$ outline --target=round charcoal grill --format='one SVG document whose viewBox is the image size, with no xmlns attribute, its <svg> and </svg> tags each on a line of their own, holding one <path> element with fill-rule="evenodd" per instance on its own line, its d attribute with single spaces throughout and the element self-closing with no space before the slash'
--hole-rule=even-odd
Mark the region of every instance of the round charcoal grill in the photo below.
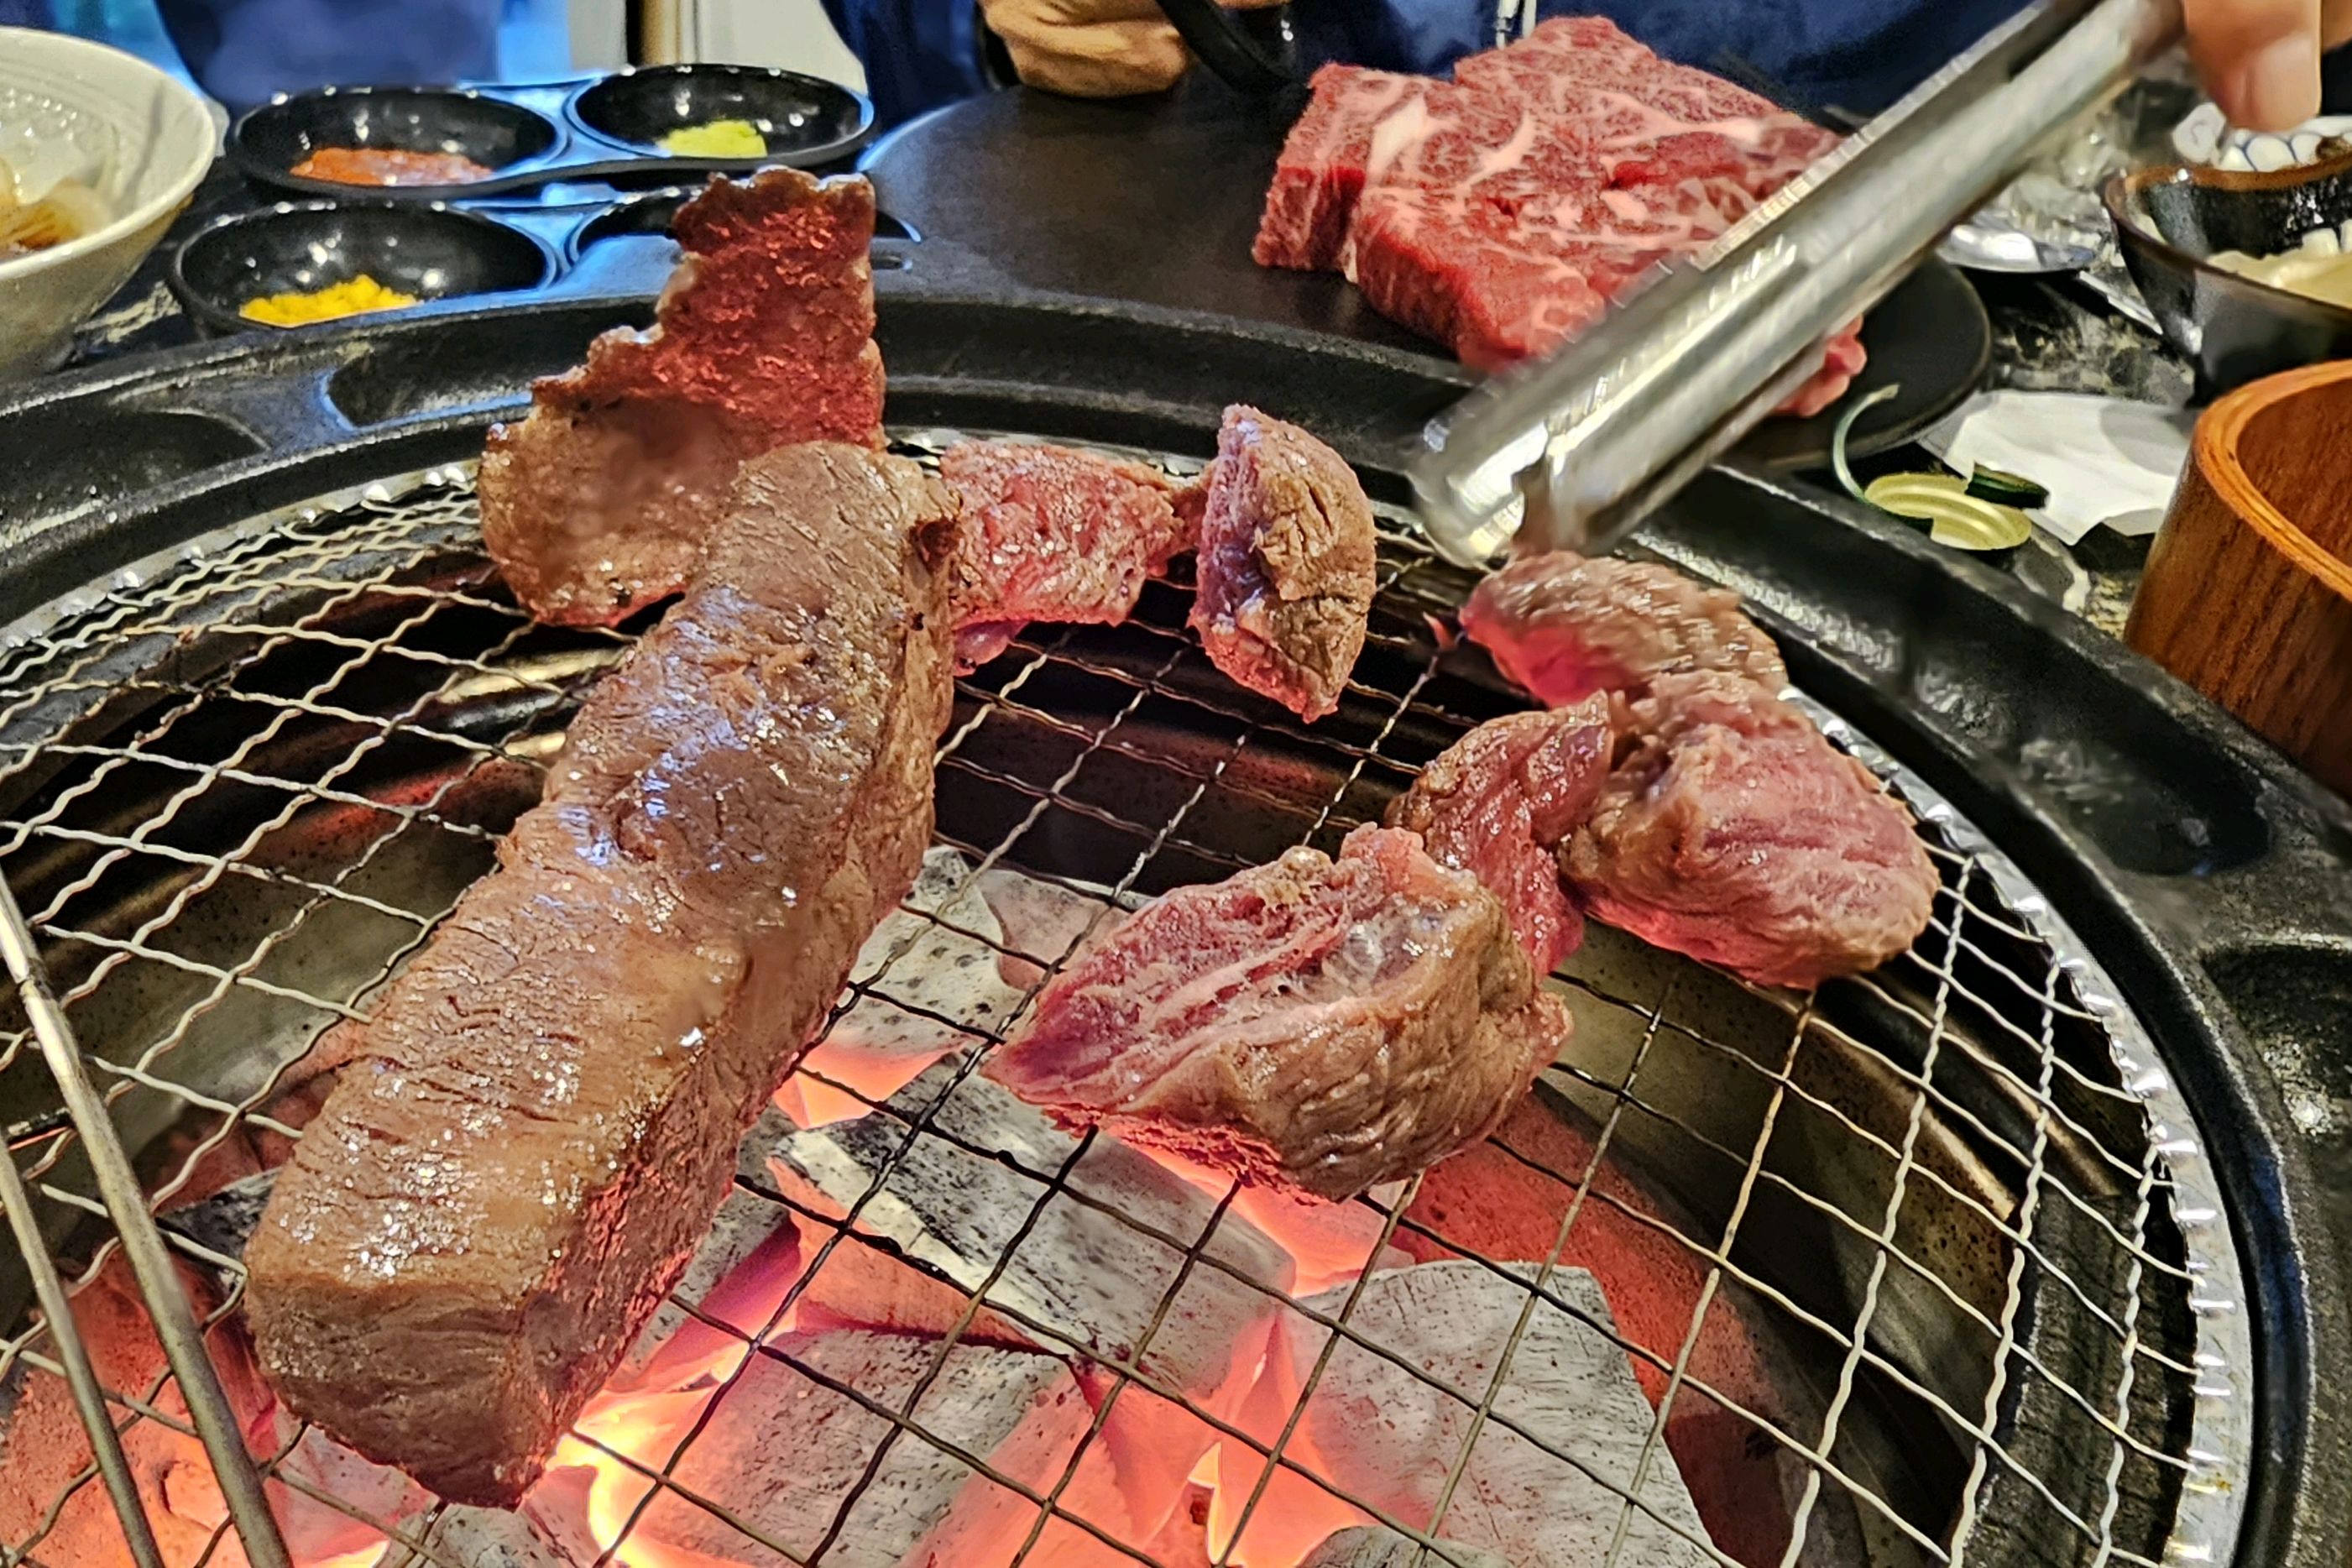
<svg viewBox="0 0 2352 1568">
<path fill-rule="evenodd" d="M 1486 1267 L 1527 1305 L 1488 1387 L 1427 1382 L 1461 1405 L 1464 1448 L 1506 1428 L 1612 1498 L 1610 1563 L 1639 1563 L 1670 1416 L 1706 1413 L 1780 1485 L 1736 1507 L 1770 1524 L 1687 1560 L 1841 1565 L 2320 1562 L 2340 1548 L 2340 1495 L 2296 1479 L 2323 1459 L 2332 1416 L 2303 1402 L 2313 1357 L 2337 1346 L 2330 1260 L 2285 1253 L 2309 1198 L 2266 1091 L 2213 1069 L 2241 1046 L 2136 1007 L 2104 954 L 2139 952 L 2115 926 L 2103 948 L 2069 914 L 2105 906 L 2028 872 L 2051 837 L 1987 792 L 1999 823 L 1962 814 L 1968 779 L 1896 723 L 1859 728 L 1816 704 L 1815 717 L 1910 804 L 1945 881 L 1930 931 L 1906 958 L 1810 996 L 1758 990 L 1600 927 L 1558 978 L 1579 1019 L 1574 1046 L 1481 1157 L 1560 1216 L 1549 1249 L 1490 1252 L 1476 1186 L 1435 1205 L 1429 1177 L 1350 1205 L 1378 1244 Z M 237 1347 L 241 1237 L 294 1128 L 279 1112 L 320 1031 L 355 1014 L 475 877 L 536 789 L 572 710 L 632 635 L 538 627 L 516 609 L 479 552 L 469 468 L 401 461 L 467 449 L 482 419 L 426 383 L 371 437 L 168 482 L 140 508 L 145 536 L 82 552 L 80 586 L 25 611 L 0 652 L 0 861 L 109 1120 L 68 1115 L 23 1016 L 7 1021 L 0 1101 L 22 1185 L 10 1217 L 43 1245 L 0 1278 L 0 1468 L 40 1494 L 0 1508 L 0 1562 L 131 1561 L 91 1451 L 36 1454 L 9 1426 L 62 1399 L 66 1347 L 30 1298 L 46 1275 L 94 1293 L 126 1288 L 91 1134 L 131 1154 L 141 1192 L 195 1307 L 236 1418 L 259 1398 Z M 1035 628 L 965 682 L 939 753 L 939 843 L 966 877 L 1016 872 L 1097 911 L 1261 862 L 1300 842 L 1332 850 L 1461 732 L 1518 701 L 1442 620 L 1470 586 L 1387 510 L 1371 636 L 1339 713 L 1308 727 L 1224 682 L 1185 631 L 1182 584 L 1155 584 L 1125 627 Z M 1154 1332 L 1187 1280 L 1231 1269 L 1212 1240 L 1235 1194 L 1184 1235 L 1099 1196 L 1074 1171 L 959 1131 L 957 1098 L 1004 1023 L 956 1017 L 969 1049 L 896 1092 L 817 1073 L 887 1152 L 846 1211 L 883 1213 L 927 1158 L 963 1159 L 1026 1195 L 994 1252 L 958 1260 L 817 1209 L 747 1163 L 729 1209 L 817 1247 L 882 1255 L 957 1288 L 968 1304 L 913 1389 L 842 1375 L 682 1287 L 673 1317 L 745 1346 L 716 1386 L 772 1361 L 871 1418 L 871 1455 L 829 1516 L 789 1531 L 697 1468 L 727 1399 L 642 1450 L 585 1422 L 569 1454 L 625 1481 L 621 1504 L 569 1537 L 544 1518 L 446 1507 L 320 1460 L 313 1434 L 283 1421 L 247 1443 L 297 1563 L 674 1563 L 678 1525 L 719 1563 L 864 1561 L 858 1501 L 898 1448 L 946 1456 L 1020 1500 L 1019 1562 L 1253 1562 L 1248 1517 L 1276 1489 L 1216 1481 L 1238 1540 L 1122 1540 L 1063 1496 L 1079 1463 L 1038 1485 L 939 1425 L 922 1394 L 985 1310 L 1108 1381 L 1191 1405 L 1144 1353 L 1104 1353 L 1008 1283 L 1051 1205 L 1076 1203 L 1171 1253 Z M 886 305 L 899 416 L 1104 441 L 1180 469 L 1195 467 L 1232 381 L 1207 328 L 1039 310 L 1096 364 L 1127 363 L 1102 333 L 1159 334 L 1172 395 L 1122 406 L 1036 371 L 1037 335 L 1008 355 L 1041 391 L 1017 397 L 968 367 L 970 334 L 919 332 L 930 314 Z M 152 1340 L 127 1347 L 77 1313 L 136 1499 L 169 1562 L 243 1562 L 236 1476 L 214 1476 Z M 1659 1407 L 1631 1474 L 1510 1410 L 1508 1353 L 1538 1309 L 1567 1312 L 1619 1346 Z M 1611 1226 L 1696 1289 L 1673 1311 L 1588 1312 L 1564 1272 Z M 844 1007 L 935 1008 L 912 969 L 934 935 L 983 940 L 935 889 L 884 963 L 863 966 Z M 1393 355 L 1355 362 L 1366 393 L 1324 419 L 1387 498 L 1375 427 L 1417 418 Z M 390 361 L 431 341 L 399 329 L 305 338 L 338 350 L 285 373 L 303 407 L 357 363 L 379 411 Z M 1768 616 L 1802 625 L 1803 599 L 1666 528 L 1657 545 L 1749 588 Z M 1358 1321 L 1348 1290 L 1305 1310 L 1334 1343 L 1418 1366 Z M 1262 376 L 1302 386 L 1335 368 L 1297 341 L 1250 346 Z M 1230 1445 L 1364 1502 L 1292 1452 L 1202 1408 Z M 1731 1387 L 1705 1347 L 1729 1331 L 1769 1373 Z M 1854 689 L 1791 639 L 1801 684 L 1831 698 Z M 1444 1515 L 1386 1521 L 1454 1562 Z M 1836 550 L 1897 548 L 1814 512 Z M 1011 948 L 1033 983 L 1068 950 Z M 952 434 L 908 424 L 900 446 L 919 457 Z M 1786 493 L 1736 481 L 1746 505 L 1794 507 Z"/>
</svg>

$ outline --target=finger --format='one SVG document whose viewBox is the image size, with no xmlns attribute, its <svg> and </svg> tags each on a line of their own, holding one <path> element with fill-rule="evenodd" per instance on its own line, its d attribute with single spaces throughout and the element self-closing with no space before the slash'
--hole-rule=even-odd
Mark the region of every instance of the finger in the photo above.
<svg viewBox="0 0 2352 1568">
<path fill-rule="evenodd" d="M 1228 9 L 1247 10 L 1273 7 L 1286 3 L 1286 0 L 1220 0 L 1220 4 Z"/>
<path fill-rule="evenodd" d="M 2284 131 L 2316 114 L 2319 105 L 2320 0 L 2187 0 L 2184 9 L 2190 52 L 2209 89 L 2231 123 L 2255 130 Z"/>
<path fill-rule="evenodd" d="M 2352 40 L 2352 0 L 2328 0 L 2323 8 L 2322 35 L 2323 48 L 2331 50 Z"/>
<path fill-rule="evenodd" d="M 1069 96 L 1094 98 L 1122 97 L 1164 90 L 1181 78 L 1189 62 L 1183 45 L 1171 24 L 1161 20 L 1099 23 L 1083 26 L 1021 26 L 1003 37 L 1017 73 L 1024 82 Z"/>
</svg>

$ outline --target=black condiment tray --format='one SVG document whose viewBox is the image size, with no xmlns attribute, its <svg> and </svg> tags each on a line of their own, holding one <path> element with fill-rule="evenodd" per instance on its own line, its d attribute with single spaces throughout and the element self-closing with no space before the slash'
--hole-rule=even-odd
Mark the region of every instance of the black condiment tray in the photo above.
<svg viewBox="0 0 2352 1568">
<path fill-rule="evenodd" d="M 675 186 L 562 204 L 428 203 L 362 197 L 277 205 L 215 219 L 175 245 L 165 279 L 189 318 L 205 335 L 271 329 L 240 316 L 239 306 L 259 296 L 315 290 L 362 275 L 425 300 L 469 300 L 483 303 L 657 289 L 677 258 L 669 230 L 677 209 L 700 187 Z M 905 266 L 903 245 L 917 237 L 906 226 L 878 216 L 873 267 L 883 271 Z"/>
<path fill-rule="evenodd" d="M 228 132 L 227 156 L 241 173 L 265 185 L 313 196 L 348 199 L 359 195 L 410 203 L 449 202 L 529 191 L 558 181 L 645 180 L 666 184 L 706 174 L 746 172 L 776 163 L 815 170 L 847 169 L 874 133 L 874 107 L 864 95 L 824 79 L 787 70 L 735 65 L 697 64 L 646 67 L 545 84 L 331 88 L 278 97 L 241 116 Z M 494 171 L 487 179 L 441 185 L 373 186 L 299 176 L 291 171 L 311 153 L 331 149 L 384 149 L 460 154 Z M 769 148 L 760 158 L 732 159 L 675 155 L 657 146 L 659 137 L 683 128 L 740 118 L 760 128 Z"/>
</svg>

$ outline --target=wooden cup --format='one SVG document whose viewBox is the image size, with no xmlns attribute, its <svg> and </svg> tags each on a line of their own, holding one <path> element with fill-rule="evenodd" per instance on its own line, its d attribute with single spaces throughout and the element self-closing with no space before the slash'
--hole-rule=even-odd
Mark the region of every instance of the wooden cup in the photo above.
<svg viewBox="0 0 2352 1568">
<path fill-rule="evenodd" d="M 2336 362 L 2281 374 L 2243 386 L 2213 404 L 2195 427 L 2190 458 L 2151 553 L 2126 630 L 2127 643 L 2218 701 L 2330 786 L 2352 795 L 2352 362 Z"/>
</svg>

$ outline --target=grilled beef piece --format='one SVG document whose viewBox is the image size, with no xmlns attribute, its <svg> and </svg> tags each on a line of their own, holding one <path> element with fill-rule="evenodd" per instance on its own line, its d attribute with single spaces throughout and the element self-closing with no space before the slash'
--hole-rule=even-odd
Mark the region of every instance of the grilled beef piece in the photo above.
<svg viewBox="0 0 2352 1568">
<path fill-rule="evenodd" d="M 1724 966 L 1759 983 L 1804 987 L 1872 968 L 1913 944 L 1929 920 L 1938 879 L 1906 810 L 1859 762 L 1835 750 L 1804 716 L 1750 681 L 1720 672 L 1665 675 L 1629 708 L 1637 743 L 1611 776 L 1590 819 L 1561 849 L 1561 866 L 1590 913 L 1654 943 Z"/>
<path fill-rule="evenodd" d="M 1198 526 L 1180 519 L 1172 505 L 1173 486 L 1157 469 L 1089 451 L 1014 441 L 978 441 L 951 446 L 940 458 L 940 472 L 961 500 L 963 520 L 954 563 L 952 592 L 959 667 L 968 671 L 997 656 L 1027 621 L 1118 624 L 1130 615 L 1147 580 L 1164 573 L 1171 560 L 1192 548 Z"/>
<path fill-rule="evenodd" d="M 679 209 L 673 229 L 686 255 L 663 294 L 651 331 L 613 331 L 593 341 L 583 366 L 535 384 L 532 413 L 520 424 L 494 427 L 482 461 L 478 486 L 485 542 L 520 601 L 542 622 L 605 626 L 685 587 L 705 534 L 723 510 L 736 467 L 751 455 L 798 441 L 832 440 L 879 447 L 884 377 L 877 346 L 869 250 L 874 223 L 873 191 L 863 178 L 818 179 L 780 167 L 739 183 L 720 180 Z"/>
<path fill-rule="evenodd" d="M 1638 696 L 1664 674 L 1712 670 L 1741 676 L 1775 693 L 1788 683 L 1787 674 L 1773 641 L 1742 613 L 1737 595 L 1702 586 L 1666 566 L 1608 557 L 1588 558 L 1563 551 L 1517 560 L 1481 582 L 1461 611 L 1465 631 L 1486 648 L 1502 672 L 1548 706 L 1561 707 L 1601 691 Z"/>
<path fill-rule="evenodd" d="M 1486 1134 L 1563 1045 L 1571 1023 L 1562 1004 L 1539 989 L 1499 903 L 1471 877 L 1436 864 L 1411 833 L 1367 826 L 1349 835 L 1337 861 L 1304 847 L 1218 884 L 1179 889 L 1129 919 L 1045 987 L 1021 1033 L 992 1057 L 988 1074 L 1071 1125 L 1103 1125 L 1131 1140 L 1334 1200 L 1415 1172 Z"/>
<path fill-rule="evenodd" d="M 1501 901 L 1538 975 L 1547 974 L 1582 943 L 1582 922 L 1562 889 L 1555 851 L 1591 813 L 1608 775 L 1614 739 L 1608 699 L 1597 695 L 1568 709 L 1508 715 L 1475 728 L 1429 764 L 1411 789 L 1392 802 L 1385 818 L 1388 826 L 1419 833 L 1429 854 L 1442 863 L 1472 873 Z"/>
<path fill-rule="evenodd" d="M 914 466 L 859 447 L 815 443 L 749 461 L 688 594 L 583 706 L 541 803 L 499 847 L 500 868 L 476 886 L 375 1005 L 362 1050 L 305 1133 L 249 1247 L 249 1316 L 264 1368 L 294 1408 L 357 1449 L 464 1503 L 511 1505 L 672 1284 L 728 1185 L 740 1133 L 775 1090 L 838 992 L 866 935 L 912 881 L 931 826 L 932 750 L 950 706 L 944 561 L 951 543 L 952 498 Z"/>
<path fill-rule="evenodd" d="M 1238 404 L 1226 409 L 1206 490 L 1200 536 L 1196 599 L 1191 618 L 1214 664 L 1229 677 L 1312 721 L 1334 710 L 1365 638 L 1369 610 L 1376 590 L 1376 539 L 1370 506 L 1353 471 L 1334 451 L 1297 427 Z"/>
</svg>

